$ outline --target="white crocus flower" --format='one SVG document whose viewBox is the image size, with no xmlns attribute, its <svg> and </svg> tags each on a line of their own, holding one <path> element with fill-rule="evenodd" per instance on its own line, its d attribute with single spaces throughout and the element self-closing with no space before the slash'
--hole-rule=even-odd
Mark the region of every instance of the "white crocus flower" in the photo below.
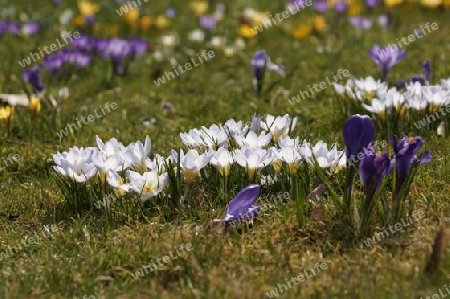
<svg viewBox="0 0 450 299">
<path fill-rule="evenodd" d="M 234 163 L 234 160 L 231 153 L 225 148 L 221 147 L 215 152 L 213 157 L 211 158 L 210 163 L 211 164 L 216 167 L 221 176 L 226 177 L 224 178 L 228 177 L 231 165 Z"/>
<path fill-rule="evenodd" d="M 261 123 L 261 126 L 264 130 L 269 131 L 273 134 L 273 139 L 277 144 L 279 136 L 285 137 L 288 133 L 294 129 L 297 123 L 298 119 L 296 116 L 291 122 L 289 115 L 287 114 L 283 116 L 279 116 L 275 117 L 269 114 L 267 114 L 264 122 Z"/>
<path fill-rule="evenodd" d="M 125 195 L 126 193 L 130 191 L 132 185 L 128 184 L 124 184 L 124 180 L 123 179 L 119 174 L 112 170 L 109 170 L 107 174 L 106 179 L 109 185 L 114 188 L 116 195 L 121 196 Z"/>
<path fill-rule="evenodd" d="M 224 127 L 229 133 L 231 137 L 245 135 L 250 127 L 246 125 L 244 127 L 242 121 L 237 122 L 233 119 L 230 119 L 226 121 Z"/>
<path fill-rule="evenodd" d="M 210 149 L 206 152 L 200 155 L 196 150 L 190 150 L 185 154 L 181 148 L 180 155 L 180 166 L 183 173 L 184 177 L 188 183 L 192 181 L 197 175 L 200 170 L 207 165 L 214 156 L 214 152 Z"/>
<path fill-rule="evenodd" d="M 289 172 L 291 176 L 294 176 L 297 172 L 303 160 L 303 158 L 299 151 L 295 148 L 293 147 L 285 147 L 280 150 L 280 155 L 283 161 L 287 164 L 289 168 Z"/>
<path fill-rule="evenodd" d="M 97 136 L 96 135 L 96 140 L 99 151 L 103 153 L 106 157 L 107 158 L 110 156 L 118 154 L 120 155 L 126 151 L 125 147 L 122 143 L 118 142 L 116 138 L 111 139 L 105 143 Z"/>
<path fill-rule="evenodd" d="M 201 149 L 204 145 L 204 143 L 201 137 L 202 133 L 202 131 L 197 129 L 192 129 L 185 133 L 180 133 L 180 137 L 183 143 L 190 148 L 197 149 Z"/>
<path fill-rule="evenodd" d="M 213 124 L 208 128 L 203 126 L 202 129 L 202 138 L 206 146 L 214 150 L 219 147 L 224 146 L 228 143 L 228 137 L 227 133 L 223 127 Z"/>
<path fill-rule="evenodd" d="M 405 94 L 405 96 L 407 103 L 408 107 L 421 112 L 425 111 L 428 105 L 428 101 L 425 99 L 420 95 Z"/>
<path fill-rule="evenodd" d="M 422 89 L 423 94 L 423 98 L 428 101 L 429 105 L 431 105 L 433 110 L 438 110 L 440 106 L 444 106 L 449 99 L 450 91 L 443 89 L 441 86 L 437 85 L 435 86 L 424 86 Z"/>
<path fill-rule="evenodd" d="M 373 77 L 370 76 L 364 79 L 362 78 L 359 80 L 355 80 L 354 82 L 357 90 L 361 91 L 360 92 L 359 94 L 366 98 L 370 100 L 378 93 L 382 93 L 386 92 L 388 88 L 386 84 L 380 80 L 376 81 Z M 361 101 L 364 98 L 360 98 Z"/>
<path fill-rule="evenodd" d="M 54 156 L 54 160 L 57 165 L 52 168 L 56 171 L 62 175 L 70 178 L 74 180 L 79 183 L 83 183 L 93 177 L 97 173 L 97 169 L 93 163 L 86 160 L 82 155 L 78 155 L 73 151 L 66 154 L 67 155 L 58 153 Z"/>
<path fill-rule="evenodd" d="M 293 139 L 288 136 L 284 136 L 286 137 L 280 137 L 278 140 L 278 145 L 280 148 L 289 147 L 294 147 L 296 148 L 300 146 L 300 140 L 298 136 L 294 139 Z"/>
<path fill-rule="evenodd" d="M 101 152 L 98 152 L 98 154 L 92 157 L 92 161 L 95 166 L 98 170 L 101 182 L 104 183 L 108 174 L 109 170 L 112 170 L 116 172 L 122 170 L 121 163 L 122 165 L 122 159 L 120 156 L 116 155 L 111 156 L 107 157 Z"/>
<path fill-rule="evenodd" d="M 258 171 L 272 163 L 275 157 L 275 153 L 274 148 L 267 150 L 262 149 L 258 149 L 254 151 L 250 148 L 246 147 L 241 149 L 236 149 L 233 154 L 234 159 L 240 166 L 245 168 L 247 172 L 249 179 L 252 180 L 257 172 Z"/>
<path fill-rule="evenodd" d="M 148 172 L 144 172 L 142 175 L 137 172 L 127 170 L 126 177 L 129 179 L 131 188 L 133 190 L 141 195 L 141 201 L 144 202 L 149 199 L 156 196 L 164 189 L 168 182 L 168 174 L 164 173 L 158 176 L 157 170 L 155 170 Z"/>
<path fill-rule="evenodd" d="M 205 33 L 200 29 L 196 29 L 188 33 L 188 38 L 190 41 L 197 42 L 202 42 L 204 41 Z"/>
<path fill-rule="evenodd" d="M 322 141 L 320 141 L 312 148 L 312 152 L 319 165 L 319 167 L 324 168 L 328 168 L 333 166 L 337 164 L 339 161 L 342 152 L 337 151 L 337 147 L 336 144 L 333 145 L 330 151 L 328 151 L 327 146 L 327 144 Z"/>
<path fill-rule="evenodd" d="M 146 159 L 146 162 L 147 168 L 151 170 L 151 171 L 156 170 L 157 170 L 158 174 L 160 174 L 164 172 L 165 168 L 165 163 L 166 159 L 162 156 L 158 154 L 155 154 L 153 160 L 152 160 L 149 158 Z"/>
<path fill-rule="evenodd" d="M 371 105 L 363 104 L 363 107 L 368 111 L 372 113 L 379 114 L 384 120 L 385 116 L 387 105 L 386 101 L 375 98 L 374 97 L 371 101 Z"/>
<path fill-rule="evenodd" d="M 238 136 L 235 137 L 236 143 L 241 147 L 248 147 L 252 149 L 253 150 L 255 150 L 259 148 L 263 148 L 268 145 L 272 137 L 272 133 L 270 133 L 266 135 L 263 131 L 259 137 L 255 132 L 251 131 L 250 130 L 245 138 Z"/>
<path fill-rule="evenodd" d="M 450 90 L 450 78 L 448 79 L 441 79 L 441 85 L 444 89 L 449 90 Z"/>
<path fill-rule="evenodd" d="M 126 154 L 126 160 L 134 167 L 136 171 L 142 174 L 147 170 L 146 159 L 150 153 L 151 147 L 151 140 L 147 134 L 144 146 L 140 140 L 135 143 L 131 143 L 127 148 Z"/>
</svg>

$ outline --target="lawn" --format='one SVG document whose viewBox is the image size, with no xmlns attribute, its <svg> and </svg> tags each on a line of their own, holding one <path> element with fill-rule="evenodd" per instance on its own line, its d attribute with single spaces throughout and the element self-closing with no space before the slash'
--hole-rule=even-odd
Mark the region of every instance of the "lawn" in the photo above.
<svg viewBox="0 0 450 299">
<path fill-rule="evenodd" d="M 0 4 L 0 119 L 0 262 L 1 298 L 443 298 L 450 293 L 446 222 L 450 220 L 448 201 L 450 166 L 447 162 L 449 118 L 435 111 L 450 104 L 449 57 L 450 11 L 446 0 L 442 4 L 384 1 L 369 9 L 365 2 L 352 1 L 344 11 L 338 13 L 340 1 L 316 1 L 293 15 L 289 1 L 144 1 L 134 1 L 137 8 L 129 11 L 131 1 L 3 0 Z M 343 129 L 354 114 L 368 114 L 376 132 L 371 141 L 392 162 L 395 154 L 397 166 L 391 173 L 379 174 L 382 182 L 370 203 L 367 188 L 358 174 L 367 156 L 338 166 L 348 148 L 369 130 L 357 123 L 348 142 L 344 142 Z M 390 210 L 398 181 L 400 154 L 389 142 L 394 134 L 398 140 L 407 135 L 405 147 L 423 140 L 419 155 L 430 149 L 431 161 L 413 167 L 400 194 L 397 215 Z M 430 75 L 415 86 L 410 83 L 398 92 L 420 91 L 403 104 L 370 112 L 363 104 L 374 107 L 381 97 L 380 85 L 396 90 L 396 83 L 422 75 L 424 61 L 429 60 Z M 368 53 L 373 46 L 401 45 L 407 54 L 384 74 Z M 78 166 L 57 162 L 67 156 L 57 155 L 75 147 L 94 147 L 103 168 L 115 162 L 115 170 L 93 173 L 88 151 Z M 248 216 L 240 223 L 222 223 L 232 199 L 252 198 L 260 208 L 257 216 Z M 303 139 L 313 146 L 323 140 L 329 149 L 335 143 L 340 155 L 330 166 L 322 167 L 321 161 L 301 152 Z M 240 164 L 246 142 L 253 145 L 246 132 L 254 132 L 262 146 L 244 151 L 264 151 L 266 161 L 253 173 Z M 350 93 L 339 94 L 333 83 L 344 85 L 350 80 L 370 77 L 379 80 L 374 92 L 359 93 L 360 99 L 352 99 Z M 301 141 L 285 150 L 301 160 L 297 164 L 281 159 L 279 171 L 272 155 L 283 155 L 280 142 L 287 135 Z M 220 149 L 234 154 L 227 175 L 212 164 Z M 266 50 L 260 79 L 255 77 L 254 65 L 259 50 Z M 230 118 L 250 128 L 243 133 L 231 133 Z M 113 149 L 101 146 L 113 137 L 129 150 Z M 200 155 L 207 163 L 201 167 L 182 161 Z M 280 132 L 268 114 L 288 122 Z M 356 178 L 348 194 L 348 176 L 355 164 Z M 362 29 L 364 20 L 348 18 L 360 14 L 374 23 Z M 414 109 L 413 100 L 420 104 L 425 101 L 425 109 Z M 142 184 L 146 174 L 156 185 Z M 252 130 L 259 116 L 263 117 L 259 129 Z M 268 17 L 273 17 L 272 26 L 263 26 Z M 388 25 L 376 18 L 387 14 Z M 320 14 L 317 2 L 326 5 Z M 201 145 L 195 137 L 202 130 Z M 35 33 L 30 23 L 39 23 Z"/>
</svg>

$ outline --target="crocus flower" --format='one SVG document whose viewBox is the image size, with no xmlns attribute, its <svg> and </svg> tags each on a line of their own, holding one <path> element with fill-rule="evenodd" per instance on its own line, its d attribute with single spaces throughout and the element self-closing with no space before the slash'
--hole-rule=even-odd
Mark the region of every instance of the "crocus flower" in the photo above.
<svg viewBox="0 0 450 299">
<path fill-rule="evenodd" d="M 346 1 L 337 1 L 334 5 L 334 9 L 339 13 L 343 13 L 347 11 L 349 5 L 348 5 Z"/>
<path fill-rule="evenodd" d="M 220 147 L 215 153 L 210 162 L 213 166 L 215 166 L 218 171 L 222 177 L 228 177 L 231 165 L 234 163 L 234 159 L 233 159 L 232 155 L 226 148 Z"/>
<path fill-rule="evenodd" d="M 314 7 L 316 11 L 320 14 L 321 14 L 325 13 L 328 8 L 328 4 L 326 0 L 318 0 L 314 2 Z"/>
<path fill-rule="evenodd" d="M 348 119 L 343 129 L 343 139 L 346 146 L 346 153 L 347 161 L 351 159 L 355 159 L 355 155 L 356 156 L 374 140 L 375 134 L 375 130 L 374 125 L 370 117 L 366 115 L 362 115 L 356 114 Z"/>
<path fill-rule="evenodd" d="M 421 137 L 409 137 L 405 136 L 397 144 L 396 137 L 392 137 L 391 140 L 394 150 L 394 158 L 396 162 L 396 185 L 395 194 L 394 198 L 397 198 L 413 164 L 417 163 L 421 164 L 423 163 L 427 163 L 431 160 L 430 149 L 426 150 L 423 154 L 418 157 L 417 153 L 423 146 L 423 141 Z"/>
<path fill-rule="evenodd" d="M 258 197 L 260 193 L 260 186 L 255 184 L 251 184 L 238 192 L 234 199 L 230 201 L 227 209 L 225 219 L 216 219 L 213 221 L 219 222 L 223 222 L 226 224 L 238 224 L 246 219 L 250 219 L 257 215 L 259 211 L 260 207 L 253 204 Z"/>
<path fill-rule="evenodd" d="M 217 23 L 217 19 L 213 16 L 201 16 L 199 19 L 200 26 L 204 29 L 208 31 L 209 31 L 215 28 Z"/>
<path fill-rule="evenodd" d="M 132 190 L 133 190 L 141 195 L 141 201 L 144 202 L 149 199 L 156 196 L 164 189 L 168 182 L 168 174 L 166 173 L 159 175 L 156 169 L 149 172 L 144 172 L 142 175 L 136 172 L 127 170 L 126 175 L 130 182 L 130 186 Z"/>
<path fill-rule="evenodd" d="M 365 0 L 365 2 L 369 9 L 373 9 L 374 8 L 379 4 L 381 3 L 381 0 Z"/>
<path fill-rule="evenodd" d="M 266 68 L 270 70 L 274 70 L 281 74 L 284 74 L 284 66 L 280 65 L 280 66 L 274 64 L 270 62 L 270 58 L 266 55 L 265 50 L 260 50 L 255 53 L 252 58 L 251 63 L 253 70 L 254 76 L 253 85 L 256 92 L 260 95 L 264 78 L 264 73 Z"/>
<path fill-rule="evenodd" d="M 383 74 L 383 80 L 385 81 L 387 77 L 388 73 L 393 66 L 397 64 L 405 57 L 406 53 L 406 49 L 400 50 L 396 45 L 392 47 L 393 46 L 381 48 L 379 45 L 374 44 L 370 50 L 368 51 L 371 58 L 377 65 L 381 70 Z"/>
<path fill-rule="evenodd" d="M 350 23 L 355 29 L 362 29 L 366 30 L 371 28 L 372 26 L 373 21 L 362 16 L 352 16 L 348 18 Z"/>
<path fill-rule="evenodd" d="M 211 149 L 207 152 L 200 155 L 196 150 L 189 150 L 185 155 L 183 150 L 181 148 L 180 153 L 180 165 L 185 179 L 188 183 L 192 181 L 197 175 L 200 170 L 208 164 L 213 157 L 214 153 Z M 171 154 L 177 154 L 174 152 Z"/>
<path fill-rule="evenodd" d="M 243 148 L 241 149 L 236 149 L 233 154 L 234 159 L 240 166 L 245 168 L 249 179 L 252 180 L 257 172 L 261 169 L 271 164 L 275 158 L 275 154 L 273 150 L 258 149 L 254 151 L 250 148 Z"/>
<path fill-rule="evenodd" d="M 391 20 L 389 16 L 385 14 L 377 17 L 377 24 L 382 27 L 384 28 L 388 28 L 391 24 Z"/>
<path fill-rule="evenodd" d="M 22 30 L 21 30 L 24 35 L 29 36 L 36 34 L 40 27 L 40 24 L 37 22 L 28 22 L 23 25 Z"/>
<path fill-rule="evenodd" d="M 28 71 L 27 69 L 23 71 L 23 76 L 26 81 L 31 85 L 36 93 L 39 93 L 43 91 L 44 89 L 44 87 L 40 79 L 39 74 L 39 68 L 36 67 Z"/>
<path fill-rule="evenodd" d="M 383 177 L 387 176 L 393 169 L 394 161 L 389 159 L 388 153 L 384 152 L 376 151 L 376 149 L 370 146 L 370 147 L 364 149 L 364 154 L 359 165 L 359 170 L 360 178 L 363 184 L 364 189 L 370 200 L 380 187 Z"/>
</svg>

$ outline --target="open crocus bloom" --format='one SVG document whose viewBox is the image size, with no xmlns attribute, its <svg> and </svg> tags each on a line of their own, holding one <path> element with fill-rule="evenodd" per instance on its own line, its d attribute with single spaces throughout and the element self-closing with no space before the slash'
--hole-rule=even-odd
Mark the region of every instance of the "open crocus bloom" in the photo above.
<svg viewBox="0 0 450 299">
<path fill-rule="evenodd" d="M 164 173 L 158 176 L 157 170 L 153 170 L 149 172 L 144 172 L 142 175 L 136 172 L 132 171 L 127 171 L 126 175 L 130 182 L 130 186 L 132 190 L 140 194 L 141 194 L 142 203 L 149 199 L 158 195 L 164 188 L 168 182 L 168 174 Z"/>
<path fill-rule="evenodd" d="M 226 225 L 231 223 L 236 224 L 242 222 L 247 219 L 248 220 L 252 218 L 258 214 L 260 207 L 253 205 L 260 193 L 260 186 L 255 184 L 251 184 L 238 192 L 234 199 L 230 201 L 227 209 L 225 218 L 221 219 L 214 219 L 214 221 L 219 222 L 224 222 Z"/>
<path fill-rule="evenodd" d="M 228 177 L 231 165 L 234 163 L 234 160 L 231 153 L 225 148 L 222 147 L 217 150 L 214 155 L 210 161 L 211 164 L 216 167 L 216 168 L 223 177 Z"/>
</svg>

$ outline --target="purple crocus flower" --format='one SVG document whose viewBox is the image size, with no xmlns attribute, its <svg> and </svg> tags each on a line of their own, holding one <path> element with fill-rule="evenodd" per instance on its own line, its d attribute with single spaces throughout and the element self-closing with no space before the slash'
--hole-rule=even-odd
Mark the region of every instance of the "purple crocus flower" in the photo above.
<svg viewBox="0 0 450 299">
<path fill-rule="evenodd" d="M 374 8 L 379 4 L 381 3 L 381 0 L 365 0 L 365 2 L 369 9 L 373 9 Z"/>
<path fill-rule="evenodd" d="M 406 49 L 400 50 L 396 45 L 383 48 L 375 44 L 374 44 L 368 52 L 371 58 L 378 66 L 381 70 L 383 74 L 383 81 L 385 81 L 387 77 L 388 73 L 393 66 L 397 64 L 405 57 L 406 53 Z"/>
<path fill-rule="evenodd" d="M 113 70 L 115 74 L 125 75 L 126 71 L 126 67 L 123 64 L 124 59 L 132 53 L 131 45 L 132 44 L 128 41 L 115 38 L 111 39 L 104 43 L 99 41 L 98 46 L 100 56 L 105 59 L 111 59 L 113 66 Z"/>
<path fill-rule="evenodd" d="M 40 79 L 39 74 L 39 68 L 36 67 L 30 70 L 26 69 L 23 72 L 23 76 L 26 81 L 31 85 L 36 93 L 39 93 L 43 91 L 44 89 L 44 87 Z"/>
<path fill-rule="evenodd" d="M 336 12 L 341 13 L 341 14 L 346 12 L 348 8 L 348 4 L 344 1 L 339 1 L 334 4 L 334 10 L 335 8 Z"/>
<path fill-rule="evenodd" d="M 251 63 L 253 70 L 254 76 L 253 85 L 259 96 L 262 90 L 262 84 L 263 82 L 265 69 L 274 70 L 281 74 L 284 74 L 284 65 L 276 65 L 270 62 L 270 58 L 266 55 L 265 50 L 260 50 L 255 53 L 252 58 Z"/>
<path fill-rule="evenodd" d="M 364 189 L 366 193 L 369 198 L 369 203 L 373 196 L 381 186 L 382 179 L 386 176 L 393 170 L 394 162 L 389 159 L 388 153 L 378 151 L 370 146 L 364 149 L 364 154 L 359 165 L 359 170 L 360 178 L 363 184 Z"/>
<path fill-rule="evenodd" d="M 217 19 L 213 16 L 201 16 L 199 20 L 200 26 L 204 29 L 210 31 L 216 27 L 217 23 Z"/>
<path fill-rule="evenodd" d="M 314 2 L 314 7 L 316 11 L 320 14 L 322 14 L 326 12 L 328 8 L 328 4 L 326 0 L 318 0 Z"/>
<path fill-rule="evenodd" d="M 423 146 L 423 141 L 421 137 L 408 137 L 406 136 L 397 143 L 395 136 L 390 139 L 394 149 L 394 154 L 393 158 L 396 162 L 396 182 L 395 191 L 393 195 L 392 212 L 393 216 L 395 216 L 397 208 L 397 200 L 403 185 L 405 182 L 411 169 L 414 164 L 420 164 L 427 163 L 431 161 L 431 157 L 430 150 L 427 150 L 418 157 L 417 153 Z"/>
<path fill-rule="evenodd" d="M 96 41 L 95 39 L 91 37 L 86 35 L 82 35 L 77 39 L 72 39 L 71 44 L 75 49 L 81 50 L 89 52 L 94 51 L 92 50 L 96 49 Z"/>
<path fill-rule="evenodd" d="M 426 150 L 419 158 L 416 153 L 422 148 L 424 143 L 421 137 L 409 137 L 405 136 L 397 144 L 395 136 L 390 139 L 394 149 L 394 158 L 396 162 L 396 188 L 395 193 L 397 197 L 405 180 L 413 164 L 417 163 L 421 164 L 423 163 L 427 163 L 431 160 L 430 149 Z"/>
<path fill-rule="evenodd" d="M 6 22 L 6 31 L 11 34 L 14 35 L 18 35 L 20 32 L 20 24 L 16 22 Z"/>
<path fill-rule="evenodd" d="M 29 23 L 25 23 L 22 28 L 22 33 L 27 36 L 31 36 L 35 34 L 36 34 L 40 27 L 40 24 L 37 22 L 27 22 Z"/>
<path fill-rule="evenodd" d="M 134 38 L 129 41 L 129 43 L 131 48 L 130 52 L 130 56 L 133 61 L 139 54 L 145 53 L 148 47 L 148 42 L 140 39 L 141 38 Z"/>
<path fill-rule="evenodd" d="M 215 221 L 223 222 L 226 224 L 236 224 L 252 218 L 258 214 L 260 207 L 253 204 L 258 197 L 260 193 L 260 186 L 255 184 L 251 184 L 238 192 L 234 199 L 230 201 L 227 209 L 225 219 L 215 219 Z"/>
<path fill-rule="evenodd" d="M 168 7 L 166 11 L 166 15 L 168 18 L 172 18 L 175 17 L 176 13 L 176 12 L 175 8 L 172 7 Z"/>
<path fill-rule="evenodd" d="M 297 7 L 297 9 L 301 9 L 305 8 L 306 4 L 306 0 L 291 0 L 291 3 Z"/>
<path fill-rule="evenodd" d="M 351 159 L 353 163 L 358 161 L 354 159 L 363 149 L 368 147 L 373 141 L 375 136 L 375 130 L 374 125 L 370 117 L 366 115 L 362 115 L 356 114 L 349 118 L 345 125 L 343 129 L 343 141 L 346 146 L 346 150 L 347 164 L 349 164 L 349 160 Z"/>
<path fill-rule="evenodd" d="M 349 21 L 352 26 L 357 29 L 363 29 L 367 30 L 371 28 L 373 23 L 373 21 L 362 16 L 351 16 L 350 18 L 349 16 Z"/>
</svg>

